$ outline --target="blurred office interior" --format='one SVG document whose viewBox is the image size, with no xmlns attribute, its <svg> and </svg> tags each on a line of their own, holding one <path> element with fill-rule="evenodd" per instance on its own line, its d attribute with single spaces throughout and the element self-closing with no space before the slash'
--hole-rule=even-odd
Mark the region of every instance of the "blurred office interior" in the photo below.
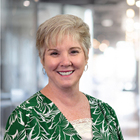
<svg viewBox="0 0 140 140">
<path fill-rule="evenodd" d="M 140 140 L 140 70 L 140 0 L 65 0 L 1 0 L 1 15 L 0 13 L 1 21 L 0 35 L 1 45 L 1 61 L 0 65 L 1 69 L 1 91 L 0 112 L 1 116 L 0 123 L 0 139 L 3 139 L 5 127 L 8 117 L 15 107 L 46 85 L 48 81 L 47 75 L 43 75 L 42 68 L 38 55 L 35 42 L 36 38 L 36 32 L 39 25 L 46 20 L 58 14 L 73 14 L 82 18 L 90 27 L 91 39 L 92 45 L 89 54 L 88 70 L 83 75 L 80 82 L 80 90 L 104 101 L 111 105 L 116 111 L 125 140 Z"/>
</svg>

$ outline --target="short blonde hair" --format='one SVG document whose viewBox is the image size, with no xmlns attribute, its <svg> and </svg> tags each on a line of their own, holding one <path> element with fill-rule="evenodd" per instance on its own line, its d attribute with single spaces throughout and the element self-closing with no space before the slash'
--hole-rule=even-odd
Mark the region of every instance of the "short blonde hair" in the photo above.
<svg viewBox="0 0 140 140">
<path fill-rule="evenodd" d="M 88 58 L 88 52 L 91 45 L 90 38 L 89 28 L 87 24 L 80 18 L 76 16 L 72 15 L 58 15 L 56 16 L 51 18 L 47 20 L 39 26 L 37 33 L 36 40 L 36 45 L 39 53 L 40 59 L 44 61 L 44 56 L 46 48 L 47 47 L 51 45 L 55 46 L 58 44 L 56 43 L 61 43 L 62 40 L 63 42 L 63 38 L 65 35 L 69 35 L 71 37 L 81 45 L 84 51 L 84 53 L 87 60 Z"/>
</svg>

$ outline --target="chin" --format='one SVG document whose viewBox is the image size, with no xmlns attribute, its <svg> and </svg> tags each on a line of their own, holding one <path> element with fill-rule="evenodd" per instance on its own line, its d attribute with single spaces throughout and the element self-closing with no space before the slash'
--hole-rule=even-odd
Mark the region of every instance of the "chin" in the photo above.
<svg viewBox="0 0 140 140">
<path fill-rule="evenodd" d="M 72 89 L 72 88 L 76 87 L 77 84 L 69 84 L 71 83 L 67 84 L 66 83 L 62 85 L 61 88 L 64 89 Z"/>
</svg>

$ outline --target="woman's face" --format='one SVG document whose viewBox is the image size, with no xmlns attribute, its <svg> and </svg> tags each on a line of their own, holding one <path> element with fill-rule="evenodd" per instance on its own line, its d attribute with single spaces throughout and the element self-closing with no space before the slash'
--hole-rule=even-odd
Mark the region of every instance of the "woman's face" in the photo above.
<svg viewBox="0 0 140 140">
<path fill-rule="evenodd" d="M 63 43 L 58 44 L 54 48 L 53 46 L 49 46 L 46 50 L 44 57 L 44 62 L 42 62 L 42 63 L 49 78 L 49 85 L 53 86 L 53 87 L 61 89 L 66 88 L 64 89 L 68 88 L 79 87 L 79 80 L 84 70 L 87 61 L 85 57 L 84 52 L 82 48 L 78 42 L 72 40 L 72 38 L 68 36 L 65 36 L 62 42 Z"/>
</svg>

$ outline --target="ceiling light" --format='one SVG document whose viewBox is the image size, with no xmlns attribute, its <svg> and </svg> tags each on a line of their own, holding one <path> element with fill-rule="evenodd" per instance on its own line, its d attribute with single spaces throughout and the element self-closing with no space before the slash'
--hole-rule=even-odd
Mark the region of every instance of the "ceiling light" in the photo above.
<svg viewBox="0 0 140 140">
<path fill-rule="evenodd" d="M 135 4 L 135 0 L 126 0 L 127 4 L 131 6 Z"/>
<path fill-rule="evenodd" d="M 23 4 L 26 8 L 27 7 L 30 5 L 30 1 L 27 0 L 23 2 Z"/>
<path fill-rule="evenodd" d="M 127 17 L 129 18 L 133 18 L 135 15 L 135 11 L 132 9 L 128 9 L 126 12 Z"/>
<path fill-rule="evenodd" d="M 93 48 L 98 49 L 100 44 L 100 42 L 98 40 L 94 39 L 93 40 Z"/>
<path fill-rule="evenodd" d="M 101 22 L 102 26 L 109 27 L 113 25 L 113 21 L 110 19 L 106 19 Z"/>
<path fill-rule="evenodd" d="M 103 40 L 102 43 L 105 43 L 108 47 L 110 44 L 111 43 L 107 40 Z"/>
<path fill-rule="evenodd" d="M 140 0 L 136 2 L 136 6 L 139 7 L 140 7 Z"/>
<path fill-rule="evenodd" d="M 104 52 L 107 47 L 108 47 L 105 43 L 101 43 L 99 46 L 99 50 L 103 52 Z"/>
</svg>

